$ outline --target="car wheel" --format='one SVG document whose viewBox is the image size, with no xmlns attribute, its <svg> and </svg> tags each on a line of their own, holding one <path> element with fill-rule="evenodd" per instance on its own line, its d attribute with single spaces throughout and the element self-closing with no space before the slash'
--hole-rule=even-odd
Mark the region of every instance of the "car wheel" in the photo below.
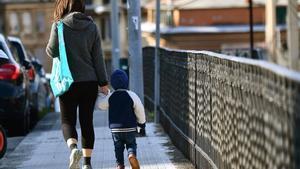
<svg viewBox="0 0 300 169">
<path fill-rule="evenodd" d="M 26 113 L 23 118 L 24 119 L 19 120 L 19 121 L 16 126 L 17 127 L 16 129 L 17 135 L 25 136 L 29 131 L 30 125 L 30 114 L 28 109 Z"/>
<path fill-rule="evenodd" d="M 37 94 L 33 97 L 35 97 L 34 101 L 34 105 L 31 107 L 30 116 L 30 123 L 31 121 L 30 125 L 30 128 L 33 128 L 35 124 L 36 124 L 38 120 L 39 106 L 38 98 L 38 94 Z"/>
<path fill-rule="evenodd" d="M 38 120 L 38 111 L 34 108 L 32 108 L 30 112 L 31 113 L 30 116 L 30 123 L 29 124 L 30 128 L 33 128 L 37 122 Z"/>
<path fill-rule="evenodd" d="M 31 113 L 29 109 L 27 113 L 25 120 L 26 118 L 26 122 L 23 123 L 25 123 L 24 126 L 24 130 L 23 134 L 26 135 L 29 131 L 30 130 L 31 118 L 30 117 Z"/>
<path fill-rule="evenodd" d="M 7 141 L 6 134 L 3 128 L 2 127 L 1 125 L 0 127 L 0 159 L 3 157 L 6 151 L 7 147 Z"/>
</svg>

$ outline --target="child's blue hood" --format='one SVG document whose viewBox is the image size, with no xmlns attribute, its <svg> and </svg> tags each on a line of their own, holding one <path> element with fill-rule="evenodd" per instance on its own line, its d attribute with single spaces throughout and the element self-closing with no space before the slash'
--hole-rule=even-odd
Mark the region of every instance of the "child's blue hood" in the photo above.
<svg viewBox="0 0 300 169">
<path fill-rule="evenodd" d="M 114 90 L 121 89 L 128 89 L 128 86 L 129 82 L 127 74 L 123 71 L 118 69 L 116 70 L 115 70 L 111 76 L 111 84 L 114 89 Z"/>
</svg>

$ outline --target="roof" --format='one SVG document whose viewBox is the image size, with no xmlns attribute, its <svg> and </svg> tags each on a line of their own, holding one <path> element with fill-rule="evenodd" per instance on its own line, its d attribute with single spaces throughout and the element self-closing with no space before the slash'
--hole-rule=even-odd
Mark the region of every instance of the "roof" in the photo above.
<svg viewBox="0 0 300 169">
<path fill-rule="evenodd" d="M 183 26 L 175 27 L 161 26 L 161 34 L 180 34 L 199 33 L 244 33 L 249 32 L 249 25 L 218 25 L 214 26 Z M 154 23 L 143 23 L 142 26 L 142 31 L 145 32 L 154 33 L 156 28 Z M 265 30 L 265 25 L 254 25 L 253 30 L 255 32 L 264 32 Z M 280 30 L 286 30 L 286 25 L 279 25 L 276 27 Z"/>
<path fill-rule="evenodd" d="M 249 4 L 248 4 L 247 0 L 161 0 L 161 8 L 162 10 L 173 9 L 197 9 L 218 8 L 228 8 L 235 7 L 233 8 L 242 7 L 248 7 Z M 147 9 L 155 9 L 156 5 L 156 0 L 143 0 L 143 7 Z M 253 0 L 254 5 L 259 6 L 265 5 L 266 0 Z M 278 0 L 277 4 L 280 5 L 286 5 L 288 0 Z M 300 2 L 300 0 L 298 0 L 298 5 Z"/>
<path fill-rule="evenodd" d="M 0 0 L 0 4 L 3 3 L 27 3 L 38 2 L 42 3 L 40 2 L 54 2 L 54 0 Z"/>
</svg>

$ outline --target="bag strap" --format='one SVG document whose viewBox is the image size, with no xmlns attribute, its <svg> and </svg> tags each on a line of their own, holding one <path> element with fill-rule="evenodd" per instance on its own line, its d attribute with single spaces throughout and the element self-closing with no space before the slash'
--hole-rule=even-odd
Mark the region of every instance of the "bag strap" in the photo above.
<svg viewBox="0 0 300 169">
<path fill-rule="evenodd" d="M 61 67 L 62 67 L 61 70 L 65 69 L 64 70 L 63 72 L 62 70 L 60 74 L 61 76 L 71 74 L 69 69 L 69 65 L 68 64 L 66 51 L 64 38 L 63 27 L 63 23 L 62 21 L 58 21 L 57 24 L 58 36 L 59 48 L 59 52 Z M 65 71 L 68 70 L 68 72 Z"/>
</svg>

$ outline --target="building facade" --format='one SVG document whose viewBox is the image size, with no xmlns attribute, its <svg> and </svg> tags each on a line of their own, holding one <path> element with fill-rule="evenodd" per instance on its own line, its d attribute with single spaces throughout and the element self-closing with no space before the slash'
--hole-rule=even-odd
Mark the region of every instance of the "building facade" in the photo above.
<svg viewBox="0 0 300 169">
<path fill-rule="evenodd" d="M 55 0 L 0 0 L 0 32 L 7 36 L 13 36 L 20 37 L 30 55 L 33 55 L 41 61 L 47 72 L 51 71 L 52 60 L 46 55 L 45 50 L 50 34 L 53 17 L 54 4 Z M 86 0 L 86 14 L 92 17 L 99 29 L 102 41 L 102 46 L 108 69 L 110 68 L 111 48 L 111 21 L 110 17 L 111 7 L 109 0 Z M 120 41 L 121 53 L 120 51 L 121 58 L 127 58 L 127 51 L 128 47 L 127 36 L 127 17 L 126 0 L 119 0 L 119 13 Z"/>
<path fill-rule="evenodd" d="M 87 15 L 88 15 L 92 16 L 100 31 L 101 36 L 102 40 L 102 45 L 105 56 L 109 60 L 111 56 L 111 39 L 112 35 L 111 28 L 111 20 L 110 16 L 111 12 L 111 5 L 109 0 L 95 0 L 90 2 L 91 3 L 87 5 L 86 10 Z M 119 8 L 119 21 L 120 39 L 121 53 L 120 51 L 121 56 L 120 57 L 122 58 L 127 57 L 127 15 L 126 2 L 127 1 L 123 0 L 118 2 Z"/>
<path fill-rule="evenodd" d="M 249 5 L 248 0 L 196 0 L 192 1 L 188 0 L 161 0 L 161 46 L 170 48 L 196 50 L 209 50 L 216 51 L 232 49 L 249 49 L 250 36 L 249 31 Z M 265 48 L 265 23 L 266 17 L 264 0 L 253 0 L 254 4 L 253 9 L 254 35 L 255 48 Z M 155 7 L 155 0 L 152 0 L 142 7 L 147 16 L 145 22 L 142 26 L 143 32 L 144 45 L 155 45 L 155 16 L 156 12 Z M 278 0 L 276 9 L 277 11 L 277 33 L 281 36 L 278 36 L 279 46 L 282 50 L 286 50 L 287 42 L 287 36 L 286 32 L 287 28 L 286 20 L 287 8 L 286 9 L 287 0 Z"/>
<path fill-rule="evenodd" d="M 53 10 L 54 6 L 53 0 L 37 1 L 39 0 L 6 0 L 8 1 L 2 0 L 0 3 L 0 30 L 4 35 L 11 36 L 15 36 L 20 38 L 24 44 L 29 54 L 29 55 L 37 57 L 41 61 L 48 73 L 51 68 L 51 59 L 46 55 L 45 50 L 46 45 L 48 41 L 50 31 L 52 23 Z"/>
<path fill-rule="evenodd" d="M 99 29 L 102 41 L 102 47 L 106 62 L 106 65 L 108 73 L 112 72 L 111 71 L 111 64 L 112 42 L 112 36 L 113 32 L 111 30 L 111 12 L 112 8 L 111 5 L 110 0 L 90 0 L 86 7 L 86 14 L 92 16 Z M 126 59 L 128 56 L 128 42 L 127 21 L 127 11 L 126 0 L 120 0 L 118 1 L 119 11 L 119 23 L 120 55 L 120 59 Z"/>
</svg>

